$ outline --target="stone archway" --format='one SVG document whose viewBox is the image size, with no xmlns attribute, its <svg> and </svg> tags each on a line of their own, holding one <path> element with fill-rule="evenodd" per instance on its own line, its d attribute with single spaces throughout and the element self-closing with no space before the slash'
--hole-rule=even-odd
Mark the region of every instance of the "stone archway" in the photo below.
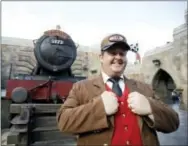
<svg viewBox="0 0 188 146">
<path fill-rule="evenodd" d="M 152 86 L 156 94 L 163 99 L 169 99 L 171 97 L 171 93 L 176 87 L 176 85 L 173 79 L 169 73 L 162 69 L 159 69 L 155 75 L 152 81 Z"/>
</svg>

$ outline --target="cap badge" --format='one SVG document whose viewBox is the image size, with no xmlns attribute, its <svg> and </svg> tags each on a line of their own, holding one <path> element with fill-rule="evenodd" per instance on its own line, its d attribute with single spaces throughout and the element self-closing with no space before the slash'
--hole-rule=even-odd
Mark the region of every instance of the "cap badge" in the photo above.
<svg viewBox="0 0 188 146">
<path fill-rule="evenodd" d="M 119 35 L 113 35 L 109 37 L 109 41 L 114 42 L 124 41 L 125 40 L 123 36 Z"/>
</svg>

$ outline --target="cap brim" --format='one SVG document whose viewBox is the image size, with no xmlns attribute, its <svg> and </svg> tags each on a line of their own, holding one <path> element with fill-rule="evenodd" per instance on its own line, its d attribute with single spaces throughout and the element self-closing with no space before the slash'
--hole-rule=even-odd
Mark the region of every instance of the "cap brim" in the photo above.
<svg viewBox="0 0 188 146">
<path fill-rule="evenodd" d="M 126 50 L 130 50 L 130 46 L 125 42 L 113 42 L 111 43 L 107 46 L 106 46 L 100 50 L 104 51 L 107 50 L 113 46 L 115 45 L 119 45 L 124 46 L 122 48 Z"/>
</svg>

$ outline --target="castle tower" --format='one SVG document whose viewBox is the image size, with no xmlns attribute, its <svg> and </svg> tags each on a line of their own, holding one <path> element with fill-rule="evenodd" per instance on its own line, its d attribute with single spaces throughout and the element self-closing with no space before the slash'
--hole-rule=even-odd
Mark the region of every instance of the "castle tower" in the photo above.
<svg viewBox="0 0 188 146">
<path fill-rule="evenodd" d="M 185 23 L 188 24 L 188 18 L 187 20 L 188 15 L 186 14 L 188 14 L 188 10 L 186 8 L 184 16 L 185 20 Z"/>
</svg>

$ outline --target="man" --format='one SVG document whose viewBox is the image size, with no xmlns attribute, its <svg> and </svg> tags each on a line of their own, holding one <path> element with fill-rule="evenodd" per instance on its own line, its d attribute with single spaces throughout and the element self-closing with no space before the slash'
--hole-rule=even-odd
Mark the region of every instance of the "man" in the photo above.
<svg viewBox="0 0 188 146">
<path fill-rule="evenodd" d="M 75 83 L 67 99 L 60 109 L 57 115 L 58 126 L 61 132 L 70 133 L 78 135 L 78 145 L 99 145 L 103 146 L 112 145 L 123 145 L 158 146 L 159 142 L 156 134 L 156 130 L 161 132 L 168 133 L 175 131 L 179 125 L 179 118 L 177 113 L 172 109 L 160 101 L 158 97 L 153 92 L 146 84 L 136 81 L 128 79 L 123 75 L 123 73 L 127 63 L 127 59 L 126 57 L 127 53 L 130 49 L 125 37 L 119 34 L 115 34 L 105 37 L 101 44 L 101 53 L 100 57 L 101 65 L 101 74 L 97 77 L 85 80 Z"/>
<path fill-rule="evenodd" d="M 177 91 L 176 90 L 175 88 L 172 92 L 171 96 L 173 103 L 178 103 L 180 101 L 180 97 Z"/>
</svg>

